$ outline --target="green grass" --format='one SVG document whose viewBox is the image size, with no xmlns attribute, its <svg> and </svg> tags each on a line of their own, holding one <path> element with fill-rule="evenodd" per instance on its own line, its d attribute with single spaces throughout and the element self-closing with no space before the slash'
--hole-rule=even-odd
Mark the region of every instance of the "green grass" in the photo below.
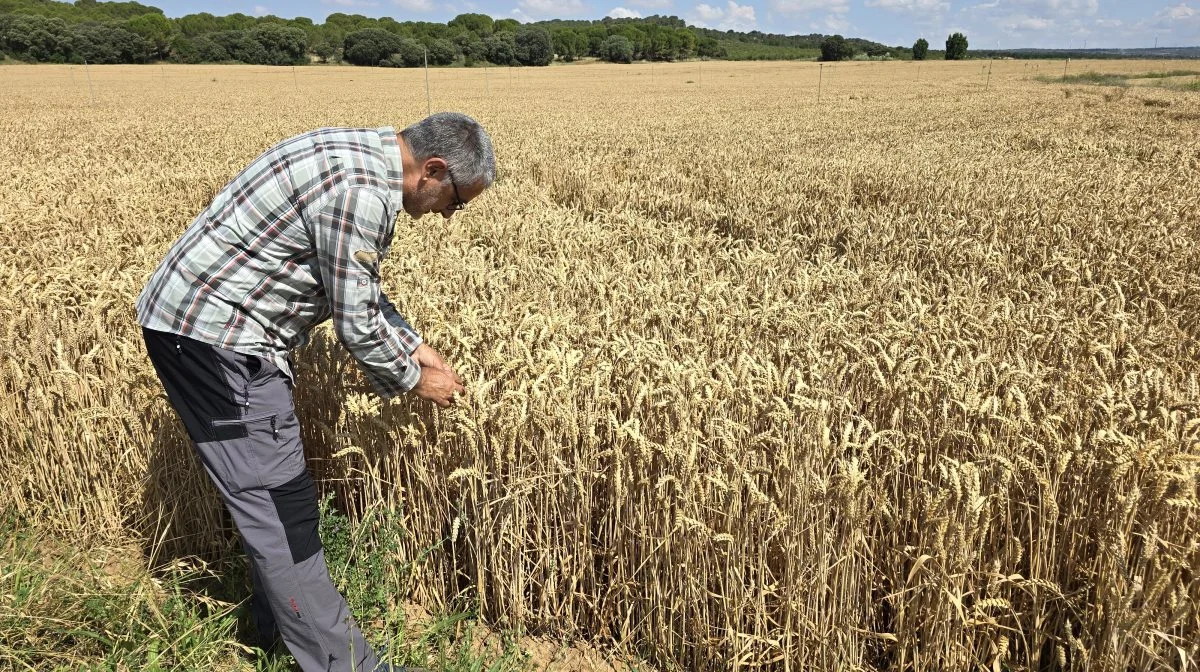
<svg viewBox="0 0 1200 672">
<path fill-rule="evenodd" d="M 1200 75 L 1200 71 L 1194 70 L 1177 70 L 1153 72 L 1127 76 L 1131 79 L 1157 79 L 1183 76 Z"/>
<path fill-rule="evenodd" d="M 1042 75 L 1037 78 L 1040 82 L 1062 84 L 1060 83 L 1105 86 L 1126 87 L 1130 86 L 1129 81 L 1140 79 L 1162 79 L 1194 75 L 1200 75 L 1200 71 L 1190 70 L 1172 70 L 1155 72 L 1126 74 L 1103 73 L 1092 71 L 1064 76 Z M 1155 85 L 1167 88 L 1180 88 L 1177 84 L 1168 82 Z M 1187 89 L 1188 85 L 1181 87 Z"/>
<path fill-rule="evenodd" d="M 215 669 L 234 661 L 240 648 L 234 638 L 237 621 L 237 605 L 192 592 L 192 587 L 206 579 L 207 568 L 179 562 L 156 573 L 132 572 L 119 564 L 106 564 L 111 555 L 96 548 L 89 553 L 42 533 L 11 516 L 0 524 L 0 538 L 6 539 L 0 558 L 0 669 L 116 669 L 120 667 L 144 670 Z"/>
<path fill-rule="evenodd" d="M 1091 85 L 1124 87 L 1129 85 L 1127 81 L 1131 77 L 1126 75 L 1101 73 L 1092 71 L 1081 73 L 1064 76 L 1055 76 L 1043 75 L 1036 78 L 1040 81 L 1047 83 L 1086 84 Z"/>
<path fill-rule="evenodd" d="M 0 669 L 31 670 L 104 670 L 123 669 L 163 672 L 170 670 L 254 670 L 258 672 L 288 672 L 298 668 L 284 646 L 269 654 L 250 646 L 249 585 L 244 557 L 232 558 L 221 567 L 211 567 L 197 561 L 181 560 L 164 567 L 146 569 L 137 550 L 68 542 L 11 515 L 0 522 Z M 326 500 L 322 502 L 321 530 L 332 578 L 345 595 L 357 622 L 385 661 L 441 672 L 515 672 L 530 669 L 530 660 L 511 633 L 501 633 L 502 646 L 479 653 L 471 644 L 478 627 L 472 607 L 438 615 L 427 623 L 408 623 L 397 599 L 409 587 L 412 566 L 395 562 L 393 554 L 403 536 L 395 513 L 374 513 L 354 527 Z"/>
</svg>

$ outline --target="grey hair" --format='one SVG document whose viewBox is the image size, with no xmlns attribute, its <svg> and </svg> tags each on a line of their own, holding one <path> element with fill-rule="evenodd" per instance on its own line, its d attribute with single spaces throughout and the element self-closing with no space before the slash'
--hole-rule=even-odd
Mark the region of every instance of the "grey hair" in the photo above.
<svg viewBox="0 0 1200 672">
<path fill-rule="evenodd" d="M 444 159 L 458 185 L 481 185 L 486 188 L 492 185 L 496 177 L 495 161 L 492 144 L 489 136 L 479 123 L 467 115 L 451 112 L 439 112 L 405 128 L 401 134 L 414 159 L 419 162 L 434 157 Z"/>
</svg>

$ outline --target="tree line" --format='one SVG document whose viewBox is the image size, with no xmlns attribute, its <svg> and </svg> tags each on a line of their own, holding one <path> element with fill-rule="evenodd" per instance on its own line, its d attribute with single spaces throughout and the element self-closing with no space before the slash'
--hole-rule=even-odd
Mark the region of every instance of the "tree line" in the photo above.
<svg viewBox="0 0 1200 672">
<path fill-rule="evenodd" d="M 856 56 L 858 49 L 852 40 L 848 40 L 839 35 L 833 35 L 822 39 L 820 46 L 821 54 L 818 60 L 825 61 L 835 61 L 850 60 Z M 944 56 L 945 60 L 961 60 L 966 58 L 968 43 L 966 36 L 960 32 L 956 32 L 947 37 L 945 47 Z M 929 56 L 929 42 L 924 38 L 919 38 L 911 48 L 910 52 L 912 60 L 926 60 Z M 869 49 L 865 52 L 868 57 L 881 55 L 885 52 L 873 52 Z"/>
<path fill-rule="evenodd" d="M 140 63 L 162 61 L 185 63 L 235 62 L 276 65 L 307 63 L 314 60 L 362 65 L 405 67 L 454 64 L 545 65 L 553 60 L 570 61 L 586 56 L 625 64 L 636 60 L 667 61 L 695 58 L 813 57 L 823 35 L 789 36 L 710 30 L 687 26 L 683 20 L 673 16 L 585 21 L 547 21 L 530 24 L 473 13 L 460 14 L 446 23 L 375 18 L 334 12 L 320 25 L 307 18 L 253 17 L 240 13 L 218 16 L 205 12 L 168 19 L 160 9 L 135 2 L 28 0 L 0 0 L 0 53 L 21 61 L 64 63 Z M 863 50 L 904 52 L 904 48 L 885 46 L 863 40 L 848 40 Z"/>
</svg>

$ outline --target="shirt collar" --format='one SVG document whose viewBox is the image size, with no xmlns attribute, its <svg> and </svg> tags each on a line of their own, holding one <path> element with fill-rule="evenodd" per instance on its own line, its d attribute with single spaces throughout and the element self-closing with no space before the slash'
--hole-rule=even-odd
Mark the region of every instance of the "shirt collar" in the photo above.
<svg viewBox="0 0 1200 672">
<path fill-rule="evenodd" d="M 399 144 L 400 138 L 392 126 L 378 128 L 382 148 L 388 168 L 389 197 L 393 212 L 398 213 L 403 209 L 403 162 Z"/>
</svg>

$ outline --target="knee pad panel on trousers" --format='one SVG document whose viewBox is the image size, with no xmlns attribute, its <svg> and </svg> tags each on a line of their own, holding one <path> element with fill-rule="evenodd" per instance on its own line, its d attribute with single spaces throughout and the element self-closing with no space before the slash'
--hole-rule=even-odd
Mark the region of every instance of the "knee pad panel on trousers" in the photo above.
<svg viewBox="0 0 1200 672">
<path fill-rule="evenodd" d="M 319 521 L 319 513 L 317 503 L 317 491 L 309 473 L 305 470 L 288 482 L 268 490 L 286 534 L 287 540 L 293 563 L 299 563 L 315 555 L 322 547 L 318 531 Z"/>
</svg>

